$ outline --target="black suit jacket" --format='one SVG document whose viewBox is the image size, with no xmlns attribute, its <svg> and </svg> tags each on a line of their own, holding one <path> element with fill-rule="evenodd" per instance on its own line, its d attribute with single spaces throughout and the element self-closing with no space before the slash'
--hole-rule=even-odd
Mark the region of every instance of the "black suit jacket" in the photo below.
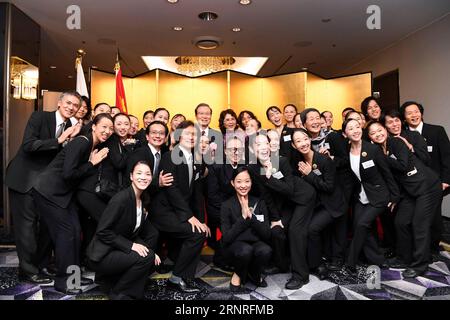
<svg viewBox="0 0 450 320">
<path fill-rule="evenodd" d="M 294 128 L 289 128 L 286 124 L 283 128 L 280 138 L 280 147 L 279 154 L 282 156 L 289 158 L 293 152 L 293 148 L 291 142 L 291 133 L 293 132 Z"/>
<path fill-rule="evenodd" d="M 228 199 L 235 194 L 235 190 L 231 184 L 233 173 L 235 169 L 229 164 L 215 164 L 208 167 L 208 175 L 206 179 L 207 189 L 207 210 L 208 214 L 218 217 L 220 214 L 220 209 L 224 201 Z M 239 163 L 237 168 L 244 166 Z"/>
<path fill-rule="evenodd" d="M 338 217 L 344 214 L 347 208 L 346 207 L 343 193 L 341 188 L 337 186 L 336 175 L 336 167 L 332 160 L 328 157 L 317 152 L 314 152 L 312 165 L 313 169 L 309 174 L 303 177 L 303 179 L 313 186 L 317 192 L 318 201 L 317 205 L 323 205 L 330 213 L 334 217 Z M 296 152 L 297 157 L 301 153 Z"/>
<path fill-rule="evenodd" d="M 400 135 L 408 141 L 413 147 L 413 152 L 416 157 L 422 161 L 425 165 L 430 166 L 431 162 L 431 158 L 429 153 L 428 153 L 426 141 L 420 133 L 414 131 L 406 130 L 402 130 L 401 134 Z"/>
<path fill-rule="evenodd" d="M 95 168 L 89 160 L 93 144 L 92 139 L 92 135 L 87 137 L 83 136 L 79 136 L 70 141 L 66 146 L 37 178 L 33 186 L 36 191 L 53 203 L 62 208 L 67 208 L 78 185 L 82 179 L 96 172 Z"/>
<path fill-rule="evenodd" d="M 355 195 L 357 198 L 361 190 L 361 184 L 363 186 L 370 204 L 375 207 L 386 207 L 389 202 L 397 203 L 400 199 L 400 190 L 389 167 L 387 160 L 385 156 L 377 145 L 374 145 L 362 139 L 362 146 L 360 156 L 360 169 L 361 183 Z M 357 179 L 356 174 L 354 179 Z"/>
<path fill-rule="evenodd" d="M 55 112 L 47 112 L 37 111 L 32 114 L 25 128 L 22 144 L 16 155 L 9 164 L 6 170 L 5 184 L 11 189 L 23 193 L 29 192 L 38 175 L 44 170 L 55 157 L 62 148 L 55 137 L 56 125 L 56 119 Z M 71 126 L 70 120 L 67 120 L 65 129 Z"/>
<path fill-rule="evenodd" d="M 221 208 L 221 221 L 222 241 L 225 246 L 230 246 L 234 241 L 255 242 L 260 241 L 269 242 L 271 233 L 270 228 L 270 224 L 266 205 L 264 200 L 259 200 L 255 197 L 249 196 L 249 207 L 254 207 L 256 203 L 254 214 L 251 219 L 243 219 L 241 211 L 241 206 L 236 195 L 231 197 L 231 198 L 224 202 Z M 264 216 L 264 221 L 260 222 L 255 215 L 260 215 Z"/>
<path fill-rule="evenodd" d="M 90 260 L 97 262 L 102 260 L 108 253 L 114 250 L 120 250 L 128 254 L 131 250 L 133 243 L 138 243 L 144 245 L 151 250 L 156 248 L 158 234 L 155 228 L 151 226 L 147 218 L 147 212 L 143 209 L 140 226 L 134 231 L 137 221 L 136 197 L 133 189 L 131 186 L 116 194 L 110 201 L 104 211 L 98 224 L 96 232 L 87 249 L 87 254 Z"/>
<path fill-rule="evenodd" d="M 387 156 L 387 160 L 396 180 L 410 196 L 417 197 L 439 186 L 439 178 L 430 168 L 426 166 L 408 149 L 406 145 L 401 139 L 393 137 L 389 137 L 386 142 Z"/>
<path fill-rule="evenodd" d="M 151 220 L 155 226 L 164 231 L 172 231 L 176 230 L 180 223 L 186 222 L 194 215 L 198 216 L 199 208 L 199 204 L 195 202 L 194 189 L 194 181 L 200 177 L 201 166 L 193 164 L 193 177 L 189 185 L 189 172 L 186 160 L 179 146 L 177 146 L 170 152 L 163 154 L 160 164 L 160 168 L 166 173 L 171 173 L 174 179 L 172 186 L 159 188 L 158 192 L 155 194 L 150 206 L 150 210 Z"/>
<path fill-rule="evenodd" d="M 287 158 L 283 157 L 279 157 L 278 169 L 274 167 L 274 171 L 281 172 L 282 176 L 279 180 L 272 175 L 268 180 L 266 175 L 261 171 L 262 167 L 260 163 L 249 165 L 249 169 L 252 179 L 253 185 L 252 189 L 258 197 L 265 200 L 269 213 L 269 217 L 271 221 L 277 221 L 283 218 L 283 223 L 289 220 L 293 209 L 293 204 L 291 200 L 294 194 L 294 179 L 292 173 L 292 169 Z"/>
<path fill-rule="evenodd" d="M 424 123 L 422 131 L 422 135 L 426 141 L 427 145 L 428 151 L 431 157 L 431 162 L 430 166 L 438 175 L 441 181 L 445 183 L 450 184 L 450 142 L 445 129 L 441 126 Z M 450 191 L 448 188 L 446 192 Z"/>
</svg>

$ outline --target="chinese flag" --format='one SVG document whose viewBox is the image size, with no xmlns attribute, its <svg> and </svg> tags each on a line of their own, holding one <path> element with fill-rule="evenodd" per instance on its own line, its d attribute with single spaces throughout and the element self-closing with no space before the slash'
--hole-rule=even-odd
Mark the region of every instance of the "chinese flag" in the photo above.
<svg viewBox="0 0 450 320">
<path fill-rule="evenodd" d="M 126 100 L 124 87 L 122 78 L 122 74 L 118 57 L 117 58 L 117 59 L 115 67 L 116 78 L 115 76 L 116 82 L 116 106 L 120 109 L 122 113 L 128 114 Z"/>
</svg>

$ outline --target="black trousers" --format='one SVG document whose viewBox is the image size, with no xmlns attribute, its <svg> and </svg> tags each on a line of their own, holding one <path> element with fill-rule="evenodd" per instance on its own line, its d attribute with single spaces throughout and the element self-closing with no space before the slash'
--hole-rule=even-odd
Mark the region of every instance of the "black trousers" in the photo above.
<svg viewBox="0 0 450 320">
<path fill-rule="evenodd" d="M 333 223 L 336 219 L 322 206 L 314 210 L 308 230 L 308 264 L 310 268 L 317 268 L 321 264 L 323 252 L 323 246 L 327 244 L 327 241 L 323 241 L 324 232 L 329 234 L 324 236 L 332 242 L 334 241 L 332 234 L 334 227 Z M 331 226 L 333 228 L 328 228 Z"/>
<path fill-rule="evenodd" d="M 20 193 L 13 190 L 9 189 L 9 195 L 17 253 L 18 255 L 20 272 L 27 274 L 38 274 L 40 269 L 47 267 L 52 253 L 52 243 L 47 226 L 39 216 L 31 191 L 27 193 Z"/>
<path fill-rule="evenodd" d="M 175 231 L 173 230 L 169 231 L 165 230 L 157 230 L 159 231 L 173 240 L 177 241 L 179 245 L 179 249 L 176 256 L 175 264 L 173 270 L 173 275 L 186 279 L 191 279 L 195 278 L 196 268 L 200 259 L 200 256 L 203 245 L 206 238 L 206 233 L 192 232 L 192 226 L 187 222 L 183 222 L 178 225 Z"/>
<path fill-rule="evenodd" d="M 55 256 L 57 271 L 54 286 L 59 289 L 65 289 L 67 285 L 67 277 L 68 279 L 67 268 L 70 266 L 79 266 L 80 241 L 81 229 L 75 204 L 72 201 L 67 208 L 62 208 L 48 200 L 36 191 L 34 191 L 33 196 L 35 200 L 37 209 L 40 213 L 42 218 L 47 225 L 50 235 L 55 247 Z"/>
<path fill-rule="evenodd" d="M 383 241 L 381 242 L 381 246 L 385 248 L 393 249 L 395 248 L 396 238 L 395 217 L 396 216 L 392 214 L 388 208 L 386 208 L 380 215 L 380 220 L 383 230 Z"/>
<path fill-rule="evenodd" d="M 234 267 L 234 271 L 240 278 L 243 283 L 245 283 L 249 273 L 254 280 L 259 280 L 261 276 L 262 271 L 267 265 L 271 257 L 272 249 L 269 245 L 262 241 L 251 243 L 241 241 L 237 241 L 224 248 L 224 254 Z"/>
<path fill-rule="evenodd" d="M 142 257 L 134 251 L 126 253 L 122 251 L 116 250 L 107 254 L 101 261 L 97 262 L 89 261 L 89 267 L 96 271 L 96 277 L 100 276 L 104 279 L 108 279 L 111 286 L 111 294 L 118 296 L 123 295 L 138 299 L 143 299 L 146 281 L 153 271 L 154 268 L 155 256 L 151 249 L 146 257 Z"/>
<path fill-rule="evenodd" d="M 353 267 L 358 263 L 359 257 L 361 252 L 363 251 L 369 263 L 380 265 L 384 263 L 384 257 L 379 248 L 376 240 L 372 232 L 372 228 L 377 216 L 381 214 L 385 209 L 384 207 L 378 208 L 369 204 L 363 205 L 358 201 L 355 205 L 354 211 L 353 236 L 350 246 L 347 264 Z"/>
<path fill-rule="evenodd" d="M 441 188 L 441 193 L 439 199 L 440 200 L 436 200 L 438 204 L 435 211 L 433 215 L 431 229 L 431 250 L 433 253 L 437 253 L 440 251 L 439 248 L 439 244 L 442 238 L 443 228 L 442 209 L 443 195 L 442 190 Z"/>
<path fill-rule="evenodd" d="M 207 243 L 209 247 L 215 250 L 219 244 L 217 240 L 217 229 L 221 230 L 220 229 L 220 211 L 216 209 L 211 209 L 207 211 L 207 224 L 210 229 L 211 233 L 211 237 L 207 238 Z"/>
<path fill-rule="evenodd" d="M 430 258 L 431 225 L 435 216 L 436 208 L 440 205 L 439 200 L 441 197 L 441 190 L 437 188 L 416 198 L 408 196 L 402 199 L 398 206 L 398 210 L 396 215 L 395 224 L 397 232 L 397 258 L 403 262 L 409 265 L 418 272 L 422 272 L 427 269 Z"/>
<path fill-rule="evenodd" d="M 289 226 L 289 222 L 283 222 L 284 228 L 280 227 L 281 226 L 276 226 L 271 229 L 271 245 L 273 249 L 272 258 L 273 264 L 280 269 L 281 272 L 287 272 L 289 267 L 288 243 L 287 238 L 287 231 Z"/>
<path fill-rule="evenodd" d="M 76 198 L 79 208 L 79 218 L 82 232 L 81 251 L 81 256 L 83 261 L 85 253 L 87 247 L 95 234 L 97 226 L 101 216 L 107 205 L 107 204 L 94 193 L 83 190 L 78 190 L 76 194 Z"/>
<path fill-rule="evenodd" d="M 291 260 L 292 277 L 299 277 L 304 280 L 309 279 L 309 267 L 307 261 L 307 253 L 308 231 L 309 226 L 314 208 L 315 203 L 311 202 L 310 204 L 302 205 L 297 205 L 294 210 L 289 226 L 288 232 Z"/>
</svg>

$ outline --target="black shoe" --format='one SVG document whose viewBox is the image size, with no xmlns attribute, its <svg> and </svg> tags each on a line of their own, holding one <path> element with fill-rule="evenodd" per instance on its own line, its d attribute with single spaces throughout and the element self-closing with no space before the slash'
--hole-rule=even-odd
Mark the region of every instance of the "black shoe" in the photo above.
<svg viewBox="0 0 450 320">
<path fill-rule="evenodd" d="M 183 280 L 182 279 L 179 283 L 175 283 L 169 280 L 167 282 L 167 286 L 172 289 L 186 293 L 197 293 L 201 291 L 201 290 L 190 285 Z"/>
<path fill-rule="evenodd" d="M 291 277 L 287 283 L 286 282 L 285 288 L 289 290 L 294 290 L 299 289 L 304 285 L 308 283 L 309 283 L 309 279 L 305 280 L 298 277 Z"/>
<path fill-rule="evenodd" d="M 41 285 L 45 284 L 49 284 L 53 282 L 53 280 L 45 276 L 37 274 L 19 274 L 19 281 L 24 282 L 28 282 Z"/>
<path fill-rule="evenodd" d="M 44 267 L 46 268 L 44 268 L 40 270 L 40 274 L 44 276 L 52 279 L 56 277 L 56 270 L 54 270 L 50 268 Z"/>
<path fill-rule="evenodd" d="M 402 276 L 405 278 L 414 278 L 422 275 L 426 272 L 424 271 L 417 271 L 413 269 L 409 268 L 402 272 Z"/>
<path fill-rule="evenodd" d="M 80 282 L 81 286 L 85 286 L 93 284 L 94 282 L 93 280 L 85 277 L 81 277 Z"/>
<path fill-rule="evenodd" d="M 344 263 L 340 260 L 335 260 L 328 264 L 327 265 L 327 269 L 331 271 L 338 271 L 342 270 L 343 264 Z"/>
<path fill-rule="evenodd" d="M 325 280 L 328 276 L 328 271 L 325 265 L 320 265 L 320 266 L 314 269 L 313 272 L 320 280 Z"/>
<path fill-rule="evenodd" d="M 267 287 L 268 285 L 266 281 L 259 276 L 259 280 L 258 280 L 251 275 L 249 273 L 248 278 L 249 280 L 258 287 Z"/>
<path fill-rule="evenodd" d="M 80 289 L 74 289 L 62 288 L 54 287 L 55 290 L 59 292 L 63 293 L 67 295 L 77 295 L 82 293 L 82 290 Z"/>
<path fill-rule="evenodd" d="M 230 280 L 230 285 L 229 287 L 231 292 L 238 293 L 236 292 L 241 292 L 243 291 L 243 287 L 241 285 L 237 285 L 237 286 L 232 284 Z"/>
<path fill-rule="evenodd" d="M 408 267 L 407 264 L 403 262 L 396 258 L 392 258 L 394 259 L 389 259 L 387 262 L 390 268 L 399 269 L 406 269 Z"/>
</svg>

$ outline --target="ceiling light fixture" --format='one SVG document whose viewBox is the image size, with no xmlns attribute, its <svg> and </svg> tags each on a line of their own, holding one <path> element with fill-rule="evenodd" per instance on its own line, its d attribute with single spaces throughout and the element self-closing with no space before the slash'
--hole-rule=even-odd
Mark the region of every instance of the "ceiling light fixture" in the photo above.
<svg viewBox="0 0 450 320">
<path fill-rule="evenodd" d="M 247 5 L 251 4 L 251 0 L 241 0 L 238 2 L 242 5 Z"/>
<path fill-rule="evenodd" d="M 50 65 L 50 69 L 56 69 L 57 67 L 52 65 L 51 67 Z"/>
<path fill-rule="evenodd" d="M 183 27 L 177 26 L 173 27 L 173 30 L 176 31 L 182 31 L 183 29 Z"/>
<path fill-rule="evenodd" d="M 202 20 L 207 21 L 211 21 L 217 19 L 219 15 L 213 12 L 202 12 L 197 16 Z"/>
<path fill-rule="evenodd" d="M 177 0 L 168 0 L 166 1 L 172 4 L 175 4 L 179 1 Z"/>
<path fill-rule="evenodd" d="M 91 66 L 92 69 L 98 69 L 98 66 L 92 65 L 94 66 Z"/>
<path fill-rule="evenodd" d="M 233 57 L 221 56 L 216 57 L 212 56 L 181 56 L 174 59 L 178 66 L 177 69 L 179 73 L 184 74 L 190 76 L 196 76 L 200 74 L 217 72 L 229 69 L 235 63 L 235 59 Z"/>
<path fill-rule="evenodd" d="M 232 31 L 235 32 L 240 32 L 241 30 L 241 28 L 237 27 L 232 28 Z"/>
</svg>

